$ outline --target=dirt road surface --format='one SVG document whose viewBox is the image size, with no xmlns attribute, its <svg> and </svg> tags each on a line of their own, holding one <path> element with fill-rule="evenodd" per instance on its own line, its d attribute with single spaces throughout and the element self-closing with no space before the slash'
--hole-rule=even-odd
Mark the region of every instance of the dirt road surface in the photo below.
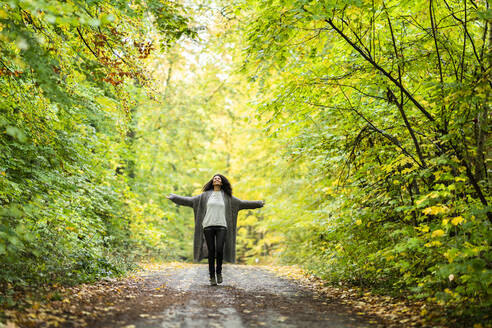
<svg viewBox="0 0 492 328">
<path fill-rule="evenodd" d="M 302 287 L 293 280 L 277 276 L 271 271 L 255 266 L 225 264 L 223 268 L 224 283 L 216 286 L 210 286 L 208 278 L 207 264 L 188 264 L 181 267 L 175 267 L 153 271 L 143 271 L 138 276 L 141 282 L 138 294 L 129 298 L 126 302 L 118 303 L 113 310 L 107 311 L 105 316 L 96 318 L 86 323 L 90 327 L 102 328 L 107 327 L 144 328 L 157 327 L 169 328 L 174 327 L 223 327 L 230 328 L 253 327 L 277 327 L 281 328 L 294 327 L 324 328 L 363 327 L 384 327 L 378 319 L 363 315 L 359 311 L 341 303 L 336 299 L 328 299 L 317 295 L 310 289 Z"/>
</svg>

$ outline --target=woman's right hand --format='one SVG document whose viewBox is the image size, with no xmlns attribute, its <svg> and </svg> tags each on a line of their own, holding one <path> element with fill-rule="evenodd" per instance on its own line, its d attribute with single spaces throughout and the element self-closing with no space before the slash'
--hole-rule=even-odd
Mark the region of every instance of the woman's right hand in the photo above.
<svg viewBox="0 0 492 328">
<path fill-rule="evenodd" d="M 168 194 L 170 195 L 166 196 L 167 199 L 171 199 L 174 194 Z"/>
</svg>

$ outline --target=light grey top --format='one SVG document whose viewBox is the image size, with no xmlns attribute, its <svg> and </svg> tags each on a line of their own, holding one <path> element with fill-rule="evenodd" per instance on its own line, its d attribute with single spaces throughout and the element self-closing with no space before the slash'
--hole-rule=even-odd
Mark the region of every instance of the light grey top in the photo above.
<svg viewBox="0 0 492 328">
<path fill-rule="evenodd" d="M 225 204 L 222 195 L 221 191 L 212 191 L 207 203 L 206 213 L 202 224 L 204 228 L 212 225 L 223 226 L 227 227 L 225 215 Z"/>
</svg>

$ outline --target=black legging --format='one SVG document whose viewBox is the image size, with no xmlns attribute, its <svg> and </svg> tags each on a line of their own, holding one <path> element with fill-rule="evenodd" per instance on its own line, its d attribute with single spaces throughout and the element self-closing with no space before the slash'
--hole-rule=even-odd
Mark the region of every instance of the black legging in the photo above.
<svg viewBox="0 0 492 328">
<path fill-rule="evenodd" d="M 223 252 L 224 248 L 224 244 L 226 236 L 226 231 L 227 231 L 225 226 L 208 226 L 203 229 L 207 245 L 208 251 L 208 255 L 209 273 L 211 278 L 215 277 L 214 262 L 215 253 L 216 253 L 217 263 L 217 274 L 221 274 L 222 272 Z"/>
</svg>

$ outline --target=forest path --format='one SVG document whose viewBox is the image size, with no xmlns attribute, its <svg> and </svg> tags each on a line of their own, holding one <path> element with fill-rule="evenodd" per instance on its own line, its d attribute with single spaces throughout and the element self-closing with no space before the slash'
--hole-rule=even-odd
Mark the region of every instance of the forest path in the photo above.
<svg viewBox="0 0 492 328">
<path fill-rule="evenodd" d="M 138 274 L 143 288 L 141 295 L 132 299 L 131 304 L 121 303 L 110 315 L 96 319 L 88 326 L 99 327 L 119 327 L 136 328 L 159 327 L 274 327 L 371 327 L 382 326 L 372 319 L 354 313 L 360 311 L 340 303 L 335 299 L 321 298 L 308 288 L 299 286 L 294 280 L 283 278 L 264 268 L 255 266 L 224 264 L 223 269 L 224 282 L 216 286 L 210 286 L 208 278 L 208 264 L 183 264 L 182 267 L 173 267 L 152 271 L 145 271 Z"/>
<path fill-rule="evenodd" d="M 327 286 L 324 281 L 295 266 L 241 265 L 225 263 L 223 267 L 223 284 L 210 286 L 208 278 L 208 265 L 176 262 L 163 263 L 142 264 L 142 270 L 119 278 L 104 278 L 96 282 L 66 287 L 55 284 L 44 290 L 19 291 L 14 297 L 19 305 L 2 310 L 7 325 L 0 324 L 0 328 L 39 327 L 101 328 L 200 327 L 280 327 L 338 328 L 351 327 L 426 327 L 424 312 L 435 313 L 437 317 L 442 312 L 439 308 L 432 310 L 423 302 L 408 302 L 356 288 Z M 432 324 L 433 328 L 448 326 Z"/>
</svg>

